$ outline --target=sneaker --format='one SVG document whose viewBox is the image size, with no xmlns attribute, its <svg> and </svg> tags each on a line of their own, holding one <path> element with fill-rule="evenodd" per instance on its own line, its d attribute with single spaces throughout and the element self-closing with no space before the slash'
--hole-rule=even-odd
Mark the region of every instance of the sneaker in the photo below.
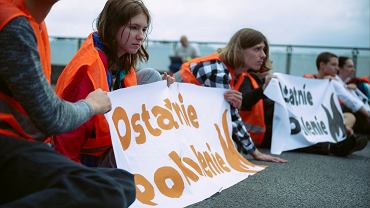
<svg viewBox="0 0 370 208">
<path fill-rule="evenodd" d="M 359 134 L 355 134 L 353 135 L 355 139 L 355 148 L 354 146 L 353 152 L 362 150 L 363 149 L 367 146 L 368 140 L 368 135 Z"/>
<path fill-rule="evenodd" d="M 348 155 L 355 151 L 354 150 L 354 149 L 356 145 L 356 140 L 354 135 L 351 135 L 342 141 L 337 143 L 333 144 L 330 145 L 330 152 L 337 156 L 341 156 L 343 157 Z"/>
</svg>

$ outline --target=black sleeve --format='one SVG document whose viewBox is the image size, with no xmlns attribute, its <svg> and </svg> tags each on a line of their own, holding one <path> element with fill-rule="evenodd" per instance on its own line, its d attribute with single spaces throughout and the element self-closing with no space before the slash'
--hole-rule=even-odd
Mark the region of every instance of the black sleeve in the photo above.
<svg viewBox="0 0 370 208">
<path fill-rule="evenodd" d="M 242 103 L 241 110 L 251 110 L 251 109 L 260 99 L 264 98 L 263 90 L 262 87 L 259 87 L 259 88 L 245 92 L 242 92 L 243 97 L 242 99 Z"/>
</svg>

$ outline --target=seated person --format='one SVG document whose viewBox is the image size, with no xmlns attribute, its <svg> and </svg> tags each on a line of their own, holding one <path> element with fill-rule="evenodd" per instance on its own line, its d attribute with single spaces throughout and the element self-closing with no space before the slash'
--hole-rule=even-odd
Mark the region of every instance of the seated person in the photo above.
<svg viewBox="0 0 370 208">
<path fill-rule="evenodd" d="M 353 60 L 350 58 L 345 56 L 341 56 L 338 58 L 339 62 L 338 66 L 339 66 L 338 74 L 339 80 L 343 82 L 343 84 L 346 84 L 346 87 L 350 89 L 357 89 L 361 91 L 369 100 L 370 98 L 370 93 L 369 88 L 370 82 L 364 77 L 359 78 L 357 77 L 353 77 L 354 75 L 355 70 Z"/>
<path fill-rule="evenodd" d="M 170 57 L 171 63 L 169 69 L 170 67 L 170 74 L 176 73 L 180 68 L 182 64 L 183 63 L 191 59 L 199 56 L 198 53 L 198 51 L 191 45 L 190 45 L 188 40 L 186 36 L 182 35 L 184 36 L 181 36 L 180 41 L 181 45 L 175 49 L 174 56 L 172 56 Z"/>
<path fill-rule="evenodd" d="M 78 102 L 72 103 L 62 100 L 56 96 L 53 89 L 49 83 L 51 63 L 47 30 L 44 20 L 56 0 L 0 0 L 1 13 L 0 18 L 0 147 L 0 193 L 0 207 L 123 207 L 128 207 L 135 199 L 135 190 L 134 175 L 121 169 L 90 168 L 79 165 L 56 152 L 43 142 L 51 135 L 69 131 L 79 126 L 94 115 L 101 114 L 111 109 L 111 104 L 106 92 L 98 89 L 90 93 Z"/>
<path fill-rule="evenodd" d="M 146 31 L 149 26 L 150 20 L 150 16 L 148 11 L 141 1 L 113 0 L 109 0 L 106 4 L 97 21 L 97 31 L 90 34 L 77 53 L 63 71 L 58 80 L 56 87 L 57 94 L 64 99 L 73 102 L 79 100 L 84 97 L 90 92 L 99 87 L 107 91 L 134 86 L 141 80 L 146 83 L 154 80 L 160 78 L 159 72 L 149 68 L 140 70 L 136 74 L 135 65 L 139 60 L 148 60 L 148 54 L 142 44 L 146 39 Z M 56 150 L 71 159 L 75 161 L 91 167 L 116 167 L 108 124 L 103 115 L 99 115 L 92 118 L 86 122 L 80 127 L 72 131 L 58 135 L 53 138 L 54 145 Z M 167 79 L 166 73 L 163 78 Z"/>
<path fill-rule="evenodd" d="M 270 73 L 271 65 L 267 64 L 258 70 L 250 69 L 239 89 L 239 91 L 243 93 L 243 100 L 240 111 L 241 115 L 246 115 L 246 119 L 243 119 L 247 126 L 255 126 L 257 124 L 266 130 L 257 132 L 258 128 L 251 128 L 249 132 L 255 132 L 254 134 L 250 133 L 257 136 L 251 138 L 257 138 L 260 140 L 255 142 L 261 147 L 266 148 L 271 148 L 272 130 L 272 125 L 274 113 L 274 102 L 263 94 L 264 89 L 273 76 Z M 309 147 L 294 150 L 308 153 L 325 154 L 333 154 L 339 156 L 345 156 L 351 154 L 352 152 L 361 150 L 367 145 L 367 139 L 356 135 L 351 135 L 341 142 L 333 144 L 328 142 L 315 144 Z M 353 116 L 346 119 L 348 123 L 345 123 L 346 126 L 352 127 L 355 121 L 349 122 L 348 121 L 355 118 Z M 258 119 L 258 115 L 262 115 L 262 119 Z M 259 123 L 253 122 L 252 121 L 259 121 Z"/>
<path fill-rule="evenodd" d="M 338 66 L 338 58 L 335 54 L 328 52 L 324 52 L 319 54 L 316 60 L 316 65 L 318 70 L 318 74 L 310 75 L 306 74 L 305 77 L 309 78 L 326 79 L 326 78 L 331 79 L 332 83 L 333 83 L 334 89 L 342 105 L 344 112 L 351 113 L 355 115 L 356 119 L 356 123 L 354 127 L 356 133 L 367 134 L 365 135 L 370 135 L 370 113 L 366 109 L 364 103 L 357 97 L 350 93 L 346 87 L 341 79 L 337 76 Z"/>
<path fill-rule="evenodd" d="M 261 153 L 255 146 L 247 130 L 237 109 L 242 105 L 242 94 L 238 91 L 232 89 L 237 89 L 243 74 L 249 68 L 260 68 L 268 58 L 268 46 L 267 41 L 264 35 L 258 31 L 248 28 L 244 28 L 235 33 L 225 48 L 217 50 L 217 53 L 206 56 L 193 59 L 183 64 L 180 71 L 175 74 L 176 80 L 179 81 L 210 87 L 230 89 L 225 95 L 225 99 L 231 104 L 232 132 L 232 138 L 237 143 L 239 151 L 251 155 L 254 159 L 259 160 L 277 162 L 287 162 L 286 160 L 266 154 Z M 240 53 L 235 53 L 236 50 Z"/>
</svg>

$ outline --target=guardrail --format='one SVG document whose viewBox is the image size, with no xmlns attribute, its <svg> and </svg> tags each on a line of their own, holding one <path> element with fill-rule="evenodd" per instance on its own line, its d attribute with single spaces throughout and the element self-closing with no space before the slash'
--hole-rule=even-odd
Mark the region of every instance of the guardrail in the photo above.
<svg viewBox="0 0 370 208">
<path fill-rule="evenodd" d="M 325 51 L 329 51 L 341 55 L 352 57 L 356 68 L 356 72 L 358 76 L 370 76 L 370 48 L 366 47 L 345 47 L 329 46 L 307 45 L 296 45 L 270 44 L 270 56 L 273 63 L 274 71 L 295 75 L 302 75 L 306 73 L 316 73 L 315 59 L 318 53 Z M 150 58 L 147 63 L 141 63 L 139 67 L 150 67 L 155 68 L 160 71 L 167 71 L 170 62 L 169 57 L 171 55 L 178 44 L 178 41 L 168 40 L 149 40 L 147 47 Z M 52 65 L 63 66 L 68 63 L 81 45 L 85 38 L 69 37 L 50 37 L 52 56 Z M 202 56 L 209 54 L 216 50 L 218 48 L 225 46 L 226 43 L 222 42 L 205 42 L 191 41 L 190 43 L 197 48 Z"/>
</svg>

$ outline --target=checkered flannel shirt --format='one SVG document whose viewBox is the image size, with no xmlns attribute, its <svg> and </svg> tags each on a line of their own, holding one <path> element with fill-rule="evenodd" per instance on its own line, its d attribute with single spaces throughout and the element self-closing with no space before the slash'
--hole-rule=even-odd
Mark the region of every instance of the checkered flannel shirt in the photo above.
<svg viewBox="0 0 370 208">
<path fill-rule="evenodd" d="M 220 61 L 215 60 L 213 61 L 190 64 L 190 69 L 193 73 L 193 74 L 200 83 L 203 83 L 203 86 L 210 87 L 218 88 L 231 89 L 230 84 L 229 84 L 231 80 L 231 76 L 226 66 Z M 250 153 L 254 152 L 256 148 L 251 138 L 244 125 L 243 121 L 242 121 L 237 109 L 230 105 L 231 111 L 232 125 L 233 131 L 232 135 L 233 139 L 239 143 L 243 147 L 242 151 L 245 153 Z"/>
</svg>

